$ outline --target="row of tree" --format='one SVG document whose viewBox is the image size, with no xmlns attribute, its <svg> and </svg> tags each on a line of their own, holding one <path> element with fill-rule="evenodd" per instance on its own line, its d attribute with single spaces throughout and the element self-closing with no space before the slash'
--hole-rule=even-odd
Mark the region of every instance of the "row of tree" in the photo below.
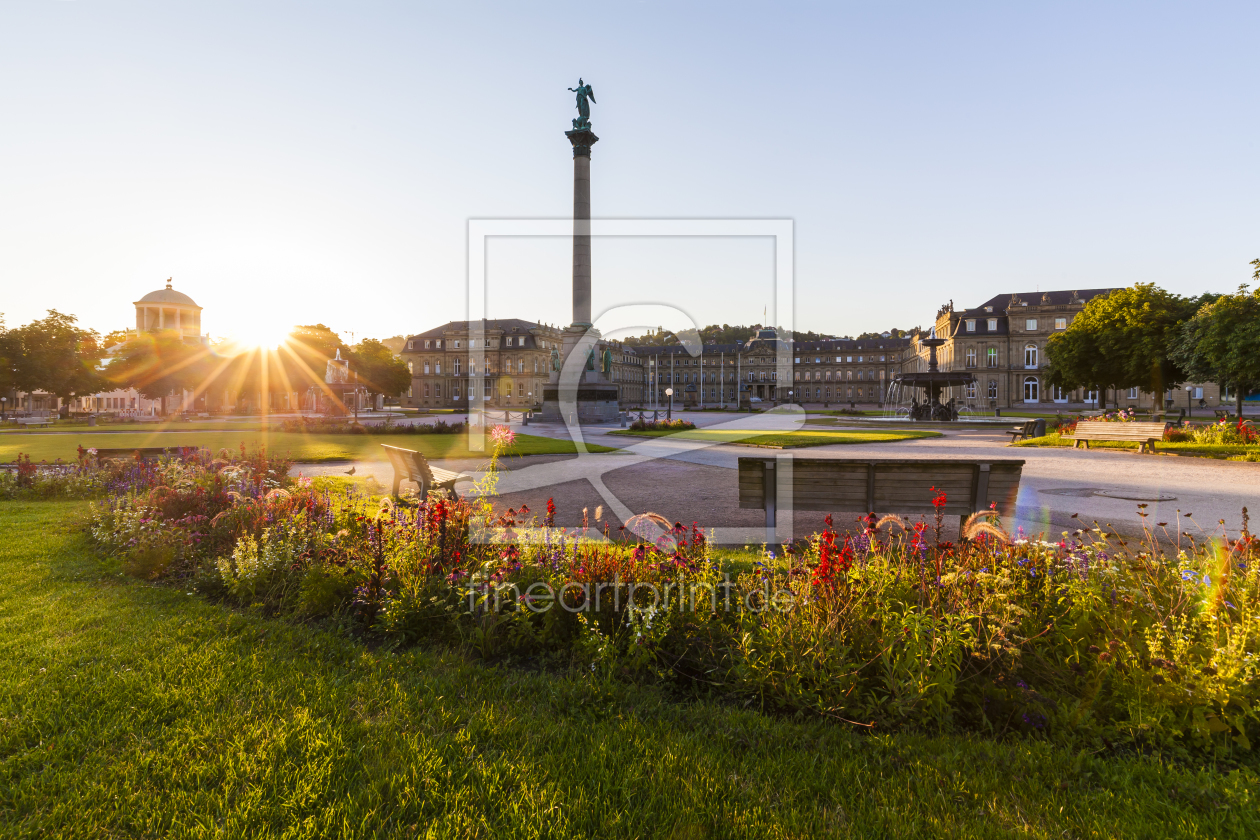
<svg viewBox="0 0 1260 840">
<path fill-rule="evenodd" d="M 1050 384 L 1067 389 L 1084 388 L 1100 391 L 1136 388 L 1157 395 L 1186 382 L 1214 382 L 1235 392 L 1239 417 L 1245 395 L 1260 387 L 1260 290 L 1243 285 L 1233 294 L 1182 297 L 1150 284 L 1139 284 L 1090 300 L 1065 331 L 1052 337 L 1047 345 Z M 1260 280 L 1260 258 L 1252 262 L 1254 280 Z"/>
<path fill-rule="evenodd" d="M 0 321 L 0 391 L 41 391 L 56 395 L 68 403 L 73 397 L 121 388 L 133 388 L 146 398 L 155 400 L 186 391 L 199 394 L 214 391 L 235 398 L 255 399 L 259 394 L 307 391 L 324 383 L 327 361 L 339 354 L 349 362 L 356 381 L 373 395 L 398 396 L 410 386 L 409 368 L 383 342 L 368 338 L 353 346 L 346 345 L 336 333 L 323 324 L 296 327 L 277 349 L 237 348 L 225 342 L 211 346 L 188 342 L 177 332 L 111 334 L 103 341 L 97 332 L 79 326 L 75 317 L 53 310 L 47 317 L 7 331 Z"/>
</svg>

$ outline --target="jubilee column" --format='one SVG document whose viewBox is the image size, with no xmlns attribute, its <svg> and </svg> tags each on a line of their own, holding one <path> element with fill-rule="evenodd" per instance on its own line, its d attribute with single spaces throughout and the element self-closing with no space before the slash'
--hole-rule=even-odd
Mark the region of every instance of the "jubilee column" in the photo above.
<svg viewBox="0 0 1260 840">
<path fill-rule="evenodd" d="M 551 420 L 607 422 L 616 418 L 618 410 L 618 390 L 610 381 L 612 356 L 593 327 L 591 289 L 592 285 L 590 176 L 591 148 L 599 139 L 590 128 L 590 106 L 595 100 L 592 87 L 580 79 L 578 87 L 568 89 L 575 93 L 579 118 L 572 120 L 572 129 L 565 132 L 572 146 L 574 169 L 573 192 L 572 295 L 572 322 L 564 332 L 562 352 L 555 361 L 549 384 L 544 388 L 543 419 Z M 562 384 L 561 369 L 575 352 L 583 362 Z"/>
<path fill-rule="evenodd" d="M 589 123 L 584 127 L 565 132 L 573 147 L 574 177 L 572 271 L 572 327 L 588 327 L 592 326 L 591 313 L 591 271 L 590 178 L 591 146 L 600 139 L 590 130 Z"/>
</svg>

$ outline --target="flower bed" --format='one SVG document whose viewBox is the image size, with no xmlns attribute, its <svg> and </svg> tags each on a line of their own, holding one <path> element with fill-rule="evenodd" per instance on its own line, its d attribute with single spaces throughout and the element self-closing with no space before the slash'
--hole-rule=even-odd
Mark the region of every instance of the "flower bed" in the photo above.
<svg viewBox="0 0 1260 840">
<path fill-rule="evenodd" d="M 388 419 L 384 423 L 368 426 L 348 419 L 297 418 L 281 421 L 280 426 L 282 432 L 299 432 L 325 434 L 395 435 L 458 434 L 468 430 L 463 422 L 448 423 L 442 419 L 431 423 L 395 424 Z"/>
<path fill-rule="evenodd" d="M 635 431 L 678 431 L 693 430 L 697 428 L 694 423 L 682 419 L 670 420 L 652 420 L 639 419 L 629 425 L 628 429 Z"/>
<path fill-rule="evenodd" d="M 569 664 L 596 679 L 652 681 L 733 698 L 770 710 L 816 715 L 866 729 L 925 727 L 1044 737 L 1095 749 L 1125 745 L 1177 755 L 1242 755 L 1260 734 L 1260 543 L 1245 528 L 1241 540 L 1178 537 L 1136 544 L 1090 530 L 1052 542 L 1011 539 L 986 512 L 971 518 L 958 545 L 941 541 L 942 523 L 865 517 L 841 531 L 828 516 L 820 533 L 788 545 L 733 554 L 715 549 L 701 529 L 643 513 L 615 530 L 598 509 L 577 529 L 557 528 L 553 504 L 540 516 L 525 508 L 496 512 L 486 500 L 450 500 L 435 495 L 408 505 L 286 477 L 261 461 L 217 465 L 194 459 L 168 462 L 160 484 L 137 485 L 94 507 L 92 537 L 133 575 L 176 582 L 207 597 L 277 616 L 332 619 L 358 633 L 398 643 L 433 642 L 456 645 L 484 658 L 522 657 Z M 496 454 L 512 444 L 508 434 L 495 435 Z M 493 494 L 493 469 L 481 488 Z"/>
</svg>

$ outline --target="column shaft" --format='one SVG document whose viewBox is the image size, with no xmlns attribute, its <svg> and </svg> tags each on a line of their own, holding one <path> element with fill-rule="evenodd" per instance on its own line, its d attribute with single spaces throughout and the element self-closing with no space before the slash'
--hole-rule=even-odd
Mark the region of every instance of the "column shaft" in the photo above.
<svg viewBox="0 0 1260 840">
<path fill-rule="evenodd" d="M 591 251 L 590 228 L 590 154 L 574 154 L 574 222 L 573 245 L 573 323 L 579 325 L 591 325 Z"/>
</svg>

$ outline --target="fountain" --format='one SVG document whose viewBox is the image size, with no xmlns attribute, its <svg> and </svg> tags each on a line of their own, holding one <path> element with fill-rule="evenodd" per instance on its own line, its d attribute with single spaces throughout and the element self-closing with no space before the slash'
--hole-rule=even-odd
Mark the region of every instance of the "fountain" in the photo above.
<svg viewBox="0 0 1260 840">
<path fill-rule="evenodd" d="M 913 421 L 957 421 L 959 417 L 959 406 L 953 397 L 941 404 L 940 395 L 944 388 L 960 385 L 964 386 L 974 384 L 976 379 L 973 374 L 963 371 L 942 371 L 938 370 L 937 348 L 946 343 L 945 339 L 938 338 L 933 327 L 928 338 L 921 340 L 921 344 L 929 348 L 928 371 L 896 374 L 892 381 L 892 390 L 900 395 L 907 386 L 924 390 L 926 400 L 921 403 L 914 398 L 909 409 L 909 419 Z"/>
</svg>

